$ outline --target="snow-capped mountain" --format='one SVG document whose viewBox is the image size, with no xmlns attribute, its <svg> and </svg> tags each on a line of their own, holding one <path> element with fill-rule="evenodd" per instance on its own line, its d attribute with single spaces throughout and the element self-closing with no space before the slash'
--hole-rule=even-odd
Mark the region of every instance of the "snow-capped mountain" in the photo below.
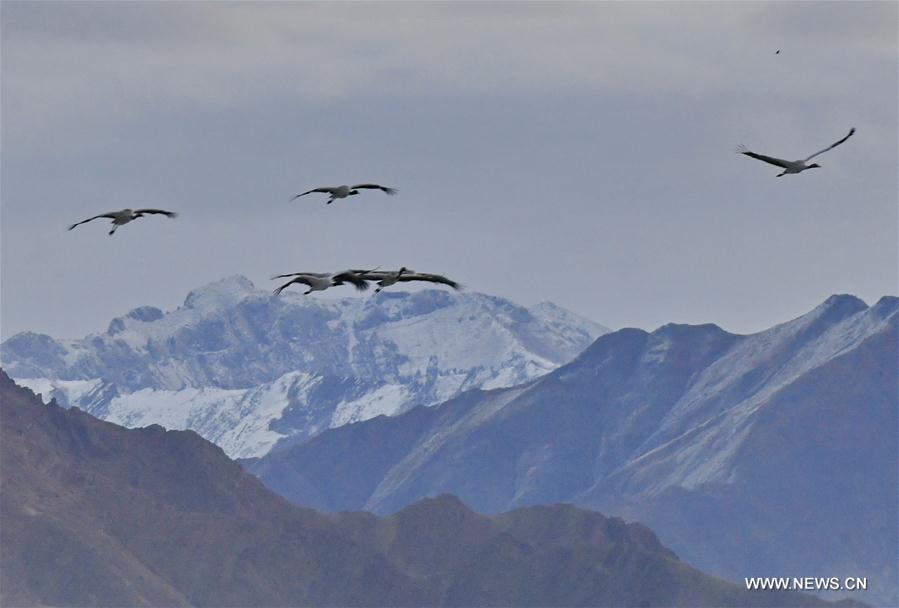
<svg viewBox="0 0 899 608">
<path fill-rule="evenodd" d="M 328 428 L 381 415 L 394 415 L 417 405 L 434 405 L 470 388 L 494 388 L 514 385 L 537 377 L 570 360 L 607 329 L 547 302 L 528 308 L 489 295 L 429 290 L 411 293 L 391 291 L 364 298 L 319 299 L 286 292 L 279 297 L 258 289 L 247 279 L 236 275 L 191 291 L 180 308 L 167 312 L 145 305 L 111 321 L 105 333 L 75 340 L 61 340 L 28 332 L 14 335 L 2 344 L 3 366 L 15 380 L 66 406 L 76 406 L 106 420 L 131 427 L 157 423 L 173 429 L 192 429 L 219 445 L 232 457 L 260 457 L 281 440 L 281 445 L 293 444 Z"/>
<path fill-rule="evenodd" d="M 372 420 L 325 432 L 305 444 L 271 454 L 247 466 L 270 487 L 298 504 L 335 511 L 364 509 L 388 514 L 425 496 L 451 492 L 484 513 L 537 504 L 570 502 L 645 522 L 685 560 L 708 571 L 738 581 L 747 576 L 779 576 L 801 572 L 834 572 L 869 577 L 869 593 L 852 598 L 887 606 L 898 605 L 895 572 L 899 524 L 897 465 L 899 458 L 899 297 L 885 297 L 871 307 L 852 295 L 833 296 L 804 316 L 752 335 L 733 335 L 714 325 L 666 325 L 652 332 L 626 328 L 603 336 L 570 363 L 527 384 L 495 391 L 471 391 L 434 408 L 419 408 L 393 418 Z"/>
</svg>

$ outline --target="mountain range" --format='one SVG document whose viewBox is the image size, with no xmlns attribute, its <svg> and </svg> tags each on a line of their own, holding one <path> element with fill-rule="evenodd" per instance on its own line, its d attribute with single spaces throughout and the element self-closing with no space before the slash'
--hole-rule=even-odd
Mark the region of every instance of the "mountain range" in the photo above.
<svg viewBox="0 0 899 608">
<path fill-rule="evenodd" d="M 69 341 L 30 332 L 13 335 L 0 346 L 4 367 L 13 378 L 65 406 L 75 406 L 105 420 L 131 427 L 159 424 L 172 429 L 192 429 L 223 448 L 232 457 L 260 457 L 273 448 L 296 444 L 326 429 L 380 415 L 395 415 L 418 405 L 438 404 L 468 389 L 512 386 L 539 376 L 567 362 L 608 329 L 547 302 L 527 308 L 504 299 L 481 294 L 428 290 L 411 293 L 390 291 L 363 298 L 325 299 L 285 291 L 279 298 L 257 288 L 247 279 L 236 275 L 193 290 L 178 309 L 167 312 L 145 305 L 111 321 L 105 333 Z"/>
<path fill-rule="evenodd" d="M 898 606 L 897 589 L 899 421 L 899 298 L 885 297 L 870 307 L 857 297 L 834 296 L 799 318 L 751 335 L 733 335 L 714 325 L 666 325 L 652 332 L 629 328 L 603 335 L 572 362 L 534 380 L 510 388 L 469 391 L 438 406 L 414 409 L 394 418 L 381 417 L 325 432 L 306 443 L 244 463 L 269 486 L 294 502 L 329 511 L 364 509 L 387 515 L 428 496 L 451 492 L 479 512 L 495 513 L 531 505 L 567 502 L 644 522 L 691 565 L 735 581 L 750 576 L 865 576 L 869 586 L 863 601 Z"/>
<path fill-rule="evenodd" d="M 7 606 L 368 606 L 822 606 L 830 604 L 813 596 L 781 591 L 750 591 L 704 574 L 683 563 L 645 527 L 567 505 L 530 507 L 490 517 L 475 513 L 448 494 L 419 501 L 384 519 L 362 512 L 329 515 L 291 505 L 227 458 L 223 451 L 191 431 L 167 431 L 158 425 L 132 430 L 99 420 L 78 409 L 48 405 L 0 371 L 0 584 L 0 604 Z"/>
</svg>

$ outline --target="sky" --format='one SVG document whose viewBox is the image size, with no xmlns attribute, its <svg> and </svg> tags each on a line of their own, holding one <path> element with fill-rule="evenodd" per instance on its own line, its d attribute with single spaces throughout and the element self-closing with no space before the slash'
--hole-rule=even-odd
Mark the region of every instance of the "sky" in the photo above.
<svg viewBox="0 0 899 608">
<path fill-rule="evenodd" d="M 700 3 L 182 3 L 3 2 L 0 137 L 0 333 L 4 339 L 25 329 L 67 339 L 105 330 L 110 319 L 142 304 L 173 310 L 196 287 L 238 273 L 269 290 L 273 274 L 378 266 L 447 274 L 473 291 L 499 295 L 528 306 L 547 299 L 611 328 L 712 322 L 737 333 L 754 332 L 805 313 L 834 293 L 853 293 L 870 303 L 899 291 L 899 200 L 897 131 L 898 94 L 897 3 L 782 2 Z M 737 144 L 783 159 L 803 158 L 839 139 L 854 125 L 858 132 L 843 145 L 816 159 L 823 168 L 777 179 L 778 168 L 734 153 Z M 160 207 L 181 213 L 175 221 L 159 216 L 140 219 L 108 238 L 105 219 L 65 231 L 75 221 L 123 207 Z M 400 189 L 394 198 L 373 190 L 326 206 L 322 195 L 288 198 L 313 187 L 372 181 Z"/>
</svg>

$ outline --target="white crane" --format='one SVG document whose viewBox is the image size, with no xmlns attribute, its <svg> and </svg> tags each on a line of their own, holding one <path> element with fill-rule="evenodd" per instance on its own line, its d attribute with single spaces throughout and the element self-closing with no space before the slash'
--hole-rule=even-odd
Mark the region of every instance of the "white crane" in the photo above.
<svg viewBox="0 0 899 608">
<path fill-rule="evenodd" d="M 156 214 L 161 214 L 171 218 L 177 217 L 177 213 L 160 209 L 152 209 L 148 208 L 132 210 L 127 208 L 122 210 L 110 212 L 98 215 L 76 223 L 68 227 L 68 230 L 72 230 L 77 226 L 101 218 L 108 218 L 112 220 L 113 227 L 108 233 L 111 237 L 119 227 L 145 215 Z"/>
<path fill-rule="evenodd" d="M 754 153 L 750 151 L 742 145 L 737 148 L 737 152 L 785 169 L 776 177 L 780 177 L 786 174 L 797 174 L 807 169 L 816 168 L 821 168 L 817 163 L 808 164 L 809 160 L 840 145 L 853 135 L 856 129 L 852 127 L 847 135 L 843 138 L 831 145 L 802 160 L 790 161 Z"/>
<path fill-rule="evenodd" d="M 385 288 L 400 282 L 422 281 L 447 285 L 457 290 L 463 288 L 460 284 L 442 275 L 423 273 L 418 273 L 402 266 L 398 271 L 370 271 L 354 269 L 350 271 L 359 277 L 367 280 L 378 281 L 378 286 L 374 293 L 378 293 Z"/>
<path fill-rule="evenodd" d="M 372 270 L 367 271 L 363 270 L 353 270 L 352 272 L 365 279 L 377 281 L 378 285 L 374 292 L 376 294 L 386 287 L 396 284 L 404 273 L 410 272 L 405 266 L 395 272 L 387 271 L 379 272 Z"/>
<path fill-rule="evenodd" d="M 368 282 L 359 276 L 356 271 L 347 270 L 342 272 L 332 274 L 326 273 L 315 273 L 303 272 L 278 275 L 272 277 L 272 280 L 280 278 L 295 277 L 274 290 L 274 295 L 278 295 L 287 287 L 292 284 L 299 283 L 307 285 L 310 288 L 302 295 L 307 295 L 314 291 L 322 291 L 332 287 L 339 286 L 349 283 L 353 285 L 357 291 L 363 291 L 369 288 Z"/>
<path fill-rule="evenodd" d="M 325 204 L 331 204 L 335 199 L 346 198 L 346 197 L 359 194 L 358 189 L 375 189 L 380 190 L 389 195 L 394 195 L 398 192 L 396 189 L 379 185 L 377 184 L 365 183 L 351 186 L 344 185 L 332 187 L 324 187 L 316 188 L 295 196 L 290 199 L 291 201 L 311 193 L 328 193 L 330 197 Z"/>
</svg>

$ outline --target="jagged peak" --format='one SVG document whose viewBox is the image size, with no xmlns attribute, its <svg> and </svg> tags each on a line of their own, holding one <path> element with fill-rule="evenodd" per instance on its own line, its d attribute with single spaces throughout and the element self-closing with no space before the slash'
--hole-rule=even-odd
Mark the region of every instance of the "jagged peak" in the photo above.
<svg viewBox="0 0 899 608">
<path fill-rule="evenodd" d="M 151 306 L 140 306 L 129 311 L 125 316 L 112 319 L 107 329 L 108 335 L 115 335 L 120 333 L 125 330 L 127 323 L 136 322 L 149 323 L 161 319 L 164 315 L 163 311 L 158 308 Z"/>
<path fill-rule="evenodd" d="M 858 297 L 848 294 L 835 294 L 830 296 L 812 310 L 786 323 L 775 327 L 791 326 L 797 328 L 809 328 L 816 327 L 821 328 L 831 326 L 868 309 L 868 305 Z"/>
<path fill-rule="evenodd" d="M 802 332 L 814 328 L 821 331 L 869 308 L 862 299 L 850 294 L 835 294 L 830 296 L 813 309 L 790 320 L 751 335 L 759 335 L 786 330 L 793 332 Z"/>
<path fill-rule="evenodd" d="M 143 322 L 151 322 L 162 318 L 164 314 L 161 309 L 151 306 L 140 306 L 129 311 L 126 316 L 131 319 Z"/>
<path fill-rule="evenodd" d="M 651 332 L 651 336 L 659 336 L 674 337 L 683 335 L 689 333 L 715 333 L 726 334 L 730 333 L 713 323 L 694 324 L 672 323 L 668 323 Z"/>
<path fill-rule="evenodd" d="M 881 318 L 885 318 L 896 313 L 899 308 L 899 297 L 886 295 L 880 298 L 875 305 L 870 308 L 870 311 Z"/>
<path fill-rule="evenodd" d="M 638 344 L 644 344 L 646 339 L 650 336 L 649 332 L 639 328 L 631 328 L 627 327 L 600 336 L 590 345 L 585 349 L 569 364 L 552 373 L 562 373 L 570 366 L 575 366 L 588 361 L 601 354 L 607 352 L 612 352 Z"/>
<path fill-rule="evenodd" d="M 210 306 L 217 307 L 233 305 L 257 291 L 253 282 L 241 275 L 233 275 L 192 290 L 186 297 L 184 303 L 184 308 L 197 308 L 203 306 Z"/>
<path fill-rule="evenodd" d="M 9 376 L 3 368 L 0 368 L 0 389 L 16 392 L 27 396 L 31 398 L 38 399 L 40 395 L 28 387 L 18 384 L 14 379 Z M 51 404 L 56 405 L 55 400 L 51 400 Z"/>
<path fill-rule="evenodd" d="M 821 304 L 815 308 L 812 312 L 829 312 L 831 311 L 842 314 L 846 313 L 851 314 L 867 309 L 868 305 L 861 299 L 856 296 L 849 294 L 835 294 L 830 296 Z"/>
<path fill-rule="evenodd" d="M 46 334 L 30 331 L 22 331 L 11 336 L 4 342 L 4 346 L 11 346 L 17 343 L 40 343 L 48 345 L 52 345 L 57 344 L 57 341 L 52 337 Z"/>
</svg>

